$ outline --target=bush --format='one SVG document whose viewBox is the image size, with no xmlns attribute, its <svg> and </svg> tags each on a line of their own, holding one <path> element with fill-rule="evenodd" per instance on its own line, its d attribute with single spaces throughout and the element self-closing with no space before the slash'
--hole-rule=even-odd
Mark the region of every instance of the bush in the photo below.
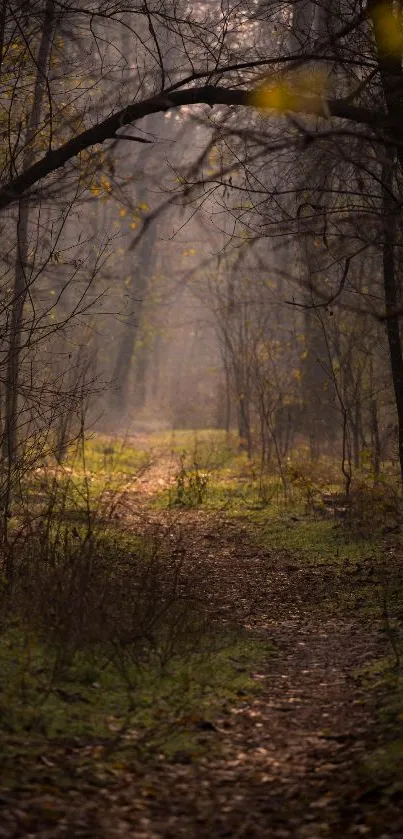
<svg viewBox="0 0 403 839">
<path fill-rule="evenodd" d="M 198 463 L 195 458 L 190 468 L 185 465 L 185 455 L 182 454 L 180 458 L 180 467 L 175 479 L 174 495 L 170 498 L 170 506 L 196 507 L 202 505 L 206 499 L 208 489 L 209 477 L 207 473 L 200 470 Z"/>
<path fill-rule="evenodd" d="M 77 501 L 77 484 L 71 480 L 59 480 L 53 476 L 46 487 L 43 478 L 41 508 L 34 511 L 32 505 L 20 511 L 19 517 L 14 520 L 12 537 L 3 548 L 2 618 L 5 631 L 11 623 L 20 625 L 56 655 L 57 667 L 67 667 L 79 652 L 103 648 L 106 656 L 126 654 L 139 661 L 152 651 L 163 649 L 162 657 L 166 657 L 168 648 L 173 656 L 179 646 L 194 642 L 194 636 L 203 632 L 204 617 L 199 595 L 204 582 L 202 573 L 191 566 L 183 548 L 167 543 L 157 531 L 137 536 L 115 517 L 120 497 L 108 490 L 92 499 L 88 483 L 80 505 Z"/>
<path fill-rule="evenodd" d="M 379 530 L 397 527 L 402 522 L 402 512 L 401 499 L 397 487 L 385 481 L 374 484 L 370 484 L 363 481 L 354 481 L 348 500 L 346 521 L 355 528 L 371 533 Z"/>
</svg>

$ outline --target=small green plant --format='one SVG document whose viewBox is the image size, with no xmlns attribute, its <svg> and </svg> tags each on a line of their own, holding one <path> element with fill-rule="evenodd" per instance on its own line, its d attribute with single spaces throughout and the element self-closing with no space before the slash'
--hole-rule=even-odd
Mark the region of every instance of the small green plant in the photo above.
<svg viewBox="0 0 403 839">
<path fill-rule="evenodd" d="M 259 506 L 263 508 L 268 506 L 272 504 L 274 499 L 278 497 L 278 485 L 274 480 L 270 480 L 266 477 L 261 476 L 258 486 L 258 496 L 257 500 Z"/>
<path fill-rule="evenodd" d="M 208 488 L 209 478 L 208 474 L 200 469 L 195 458 L 190 469 L 186 464 L 186 458 L 185 454 L 181 454 L 180 459 L 180 466 L 175 479 L 174 493 L 170 500 L 170 506 L 196 507 L 201 505 L 205 502 Z"/>
</svg>

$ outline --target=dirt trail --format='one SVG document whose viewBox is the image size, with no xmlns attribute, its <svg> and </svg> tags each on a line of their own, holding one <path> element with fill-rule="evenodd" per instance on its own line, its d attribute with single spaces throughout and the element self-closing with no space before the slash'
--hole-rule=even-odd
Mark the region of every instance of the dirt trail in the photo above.
<svg viewBox="0 0 403 839">
<path fill-rule="evenodd" d="M 379 792 L 356 770 L 369 744 L 375 744 L 374 710 L 356 678 L 357 670 L 381 650 L 380 629 L 356 617 L 346 606 L 351 585 L 348 574 L 325 565 L 306 567 L 297 557 L 280 550 L 264 550 L 256 546 L 245 524 L 205 511 L 156 511 L 147 506 L 147 526 L 168 538 L 180 539 L 189 557 L 208 569 L 212 603 L 218 603 L 222 614 L 236 620 L 277 645 L 277 655 L 269 655 L 254 677 L 262 687 L 257 696 L 239 696 L 239 701 L 222 710 L 212 731 L 200 731 L 200 741 L 213 744 L 219 739 L 220 757 L 206 755 L 193 763 L 186 755 L 174 761 L 118 774 L 114 786 L 89 793 L 87 801 L 72 796 L 69 812 L 57 823 L 39 833 L 46 839 L 89 837 L 100 839 L 219 839 L 340 839 L 359 836 L 389 838 L 403 836 L 403 818 L 400 802 L 389 803 L 385 814 Z M 138 489 L 143 498 L 169 482 L 173 461 L 156 459 Z M 128 514 L 138 491 L 123 499 L 123 508 Z M 144 520 L 144 501 L 137 519 L 135 503 L 132 508 L 133 522 Z"/>
<path fill-rule="evenodd" d="M 395 812 L 388 811 L 387 828 L 379 804 L 379 795 L 356 770 L 373 735 L 373 709 L 355 677 L 358 669 L 380 651 L 380 635 L 373 626 L 354 619 L 345 609 L 345 596 L 350 582 L 330 567 L 304 567 L 295 557 L 280 551 L 264 551 L 254 546 L 245 525 L 202 511 L 149 513 L 149 525 L 169 534 L 179 530 L 188 554 L 208 568 L 212 594 L 223 612 L 276 643 L 278 654 L 270 657 L 254 676 L 260 683 L 263 691 L 252 700 L 248 697 L 220 715 L 214 732 L 202 734 L 201 740 L 220 739 L 221 758 L 203 758 L 194 764 L 178 761 L 126 782 L 109 803 L 109 813 L 101 820 L 105 837 L 130 836 L 134 839 L 175 839 L 181 837 L 252 839 L 292 839 L 319 839 L 326 837 L 374 836 L 385 838 L 403 836 L 403 821 L 398 804 Z"/>
</svg>

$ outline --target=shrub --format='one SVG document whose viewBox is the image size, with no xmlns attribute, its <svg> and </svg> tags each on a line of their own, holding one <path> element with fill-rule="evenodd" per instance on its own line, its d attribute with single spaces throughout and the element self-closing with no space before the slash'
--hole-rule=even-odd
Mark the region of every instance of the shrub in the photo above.
<svg viewBox="0 0 403 839">
<path fill-rule="evenodd" d="M 196 507 L 202 505 L 205 501 L 208 489 L 209 477 L 207 473 L 200 470 L 197 460 L 195 459 L 190 467 L 186 466 L 185 459 L 185 455 L 182 454 L 180 458 L 180 467 L 175 478 L 174 493 L 170 500 L 170 506 Z"/>
<path fill-rule="evenodd" d="M 360 529 L 364 532 L 372 532 L 382 529 L 394 528 L 399 525 L 402 520 L 402 513 L 401 500 L 396 486 L 386 482 L 379 482 L 372 484 L 362 481 L 354 481 L 348 500 L 347 515 L 346 520 L 352 527 Z"/>
</svg>

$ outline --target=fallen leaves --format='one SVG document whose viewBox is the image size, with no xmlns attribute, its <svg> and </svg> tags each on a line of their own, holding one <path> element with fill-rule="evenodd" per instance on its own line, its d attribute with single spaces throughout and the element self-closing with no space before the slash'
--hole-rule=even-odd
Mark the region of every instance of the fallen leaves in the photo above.
<svg viewBox="0 0 403 839">
<path fill-rule="evenodd" d="M 372 632 L 361 628 L 331 598 L 338 580 L 328 565 L 314 571 L 273 550 L 269 554 L 252 545 L 245 530 L 219 516 L 197 511 L 170 514 L 165 511 L 149 512 L 149 527 L 161 526 L 174 550 L 180 536 L 189 557 L 211 573 L 210 608 L 216 618 L 228 615 L 260 638 L 275 640 L 278 654 L 263 661 L 251 675 L 259 694 L 242 688 L 218 707 L 211 719 L 202 712 L 179 716 L 178 723 L 199 733 L 208 744 L 219 743 L 219 751 L 208 747 L 201 755 L 180 748 L 169 758 L 157 751 L 154 762 L 134 767 L 129 751 L 106 762 L 104 746 L 99 743 L 41 754 L 37 761 L 51 778 L 62 766 L 68 779 L 68 787 L 57 795 L 44 788 L 15 792 L 1 804 L 8 814 L 0 826 L 0 839 L 31 835 L 45 839 L 80 837 L 107 839 L 219 839 L 338 839 L 371 833 L 365 819 L 380 802 L 359 801 L 353 763 L 364 753 L 371 716 L 365 698 L 347 677 L 373 648 Z M 168 477 L 159 461 L 144 485 L 145 498 Z M 120 730 L 119 720 L 110 714 L 107 727 L 114 734 Z M 128 517 L 136 515 L 132 493 L 127 496 Z M 235 670 L 244 671 L 243 661 L 234 660 Z M 347 823 L 343 810 L 348 805 Z"/>
</svg>

